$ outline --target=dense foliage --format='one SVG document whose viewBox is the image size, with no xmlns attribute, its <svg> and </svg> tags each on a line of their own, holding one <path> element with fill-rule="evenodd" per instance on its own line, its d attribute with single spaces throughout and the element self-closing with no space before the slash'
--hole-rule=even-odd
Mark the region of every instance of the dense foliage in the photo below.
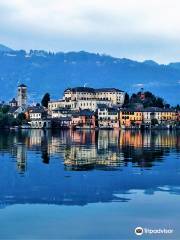
<svg viewBox="0 0 180 240">
<path fill-rule="evenodd" d="M 128 94 L 125 95 L 125 101 L 124 106 L 133 106 L 133 104 L 138 104 L 143 105 L 141 106 L 145 108 L 150 107 L 167 108 L 171 107 L 170 106 L 169 104 L 165 103 L 164 99 L 160 97 L 155 96 L 154 94 L 148 91 L 144 92 L 133 93 L 130 98 Z"/>
<path fill-rule="evenodd" d="M 0 107 L 0 128 L 7 128 L 13 126 L 19 126 L 26 122 L 26 118 L 24 113 L 20 113 L 17 117 L 18 118 L 14 118 L 12 115 L 8 114 L 9 106 L 2 106 L 4 107 Z"/>
<path fill-rule="evenodd" d="M 48 93 L 46 93 L 43 97 L 41 102 L 42 106 L 47 108 L 48 107 L 48 103 L 50 100 L 50 94 Z"/>
</svg>

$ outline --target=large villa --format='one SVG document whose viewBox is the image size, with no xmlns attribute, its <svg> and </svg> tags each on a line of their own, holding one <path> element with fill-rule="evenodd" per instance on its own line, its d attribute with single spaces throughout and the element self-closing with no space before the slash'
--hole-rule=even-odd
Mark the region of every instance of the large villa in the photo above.
<svg viewBox="0 0 180 240">
<path fill-rule="evenodd" d="M 121 90 L 114 88 L 101 88 L 97 89 L 86 87 L 77 87 L 73 88 L 67 88 L 64 92 L 63 98 L 59 100 L 55 101 L 50 101 L 48 105 L 48 109 L 51 111 L 55 109 L 63 107 L 66 108 L 70 108 L 75 110 L 82 109 L 89 109 L 94 111 L 97 109 L 97 105 L 100 104 L 105 104 L 111 107 L 114 105 L 122 106 L 124 102 L 125 92 Z"/>
</svg>

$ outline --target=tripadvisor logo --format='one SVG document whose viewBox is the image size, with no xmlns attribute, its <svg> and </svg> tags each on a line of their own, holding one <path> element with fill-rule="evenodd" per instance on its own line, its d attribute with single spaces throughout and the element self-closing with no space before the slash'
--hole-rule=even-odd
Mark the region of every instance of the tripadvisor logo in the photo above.
<svg viewBox="0 0 180 240">
<path fill-rule="evenodd" d="M 143 234 L 173 234 L 174 230 L 175 229 L 162 228 L 152 229 L 148 228 L 136 227 L 134 232 L 135 232 L 136 235 L 141 236 Z"/>
<path fill-rule="evenodd" d="M 140 236 L 141 235 L 143 234 L 143 228 L 141 227 L 136 227 L 135 230 L 135 234 Z"/>
</svg>

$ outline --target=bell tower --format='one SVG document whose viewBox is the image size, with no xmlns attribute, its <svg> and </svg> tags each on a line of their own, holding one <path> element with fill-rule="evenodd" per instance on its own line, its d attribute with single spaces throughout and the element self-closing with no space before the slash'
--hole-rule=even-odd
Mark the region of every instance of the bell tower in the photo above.
<svg viewBox="0 0 180 240">
<path fill-rule="evenodd" d="M 27 86 L 23 84 L 22 84 L 18 86 L 18 94 L 17 98 L 18 102 L 18 106 L 22 107 L 26 107 L 27 103 Z"/>
</svg>

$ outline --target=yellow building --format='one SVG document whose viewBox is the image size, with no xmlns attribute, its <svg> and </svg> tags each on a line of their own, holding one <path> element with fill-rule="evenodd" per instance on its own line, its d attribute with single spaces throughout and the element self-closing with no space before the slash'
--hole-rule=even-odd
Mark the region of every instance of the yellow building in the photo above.
<svg viewBox="0 0 180 240">
<path fill-rule="evenodd" d="M 143 116 L 142 111 L 138 110 L 130 109 L 122 109 L 120 112 L 120 124 L 122 128 L 125 128 L 134 126 L 138 127 L 142 124 Z"/>
<path fill-rule="evenodd" d="M 159 124 L 167 123 L 171 123 L 177 121 L 177 114 L 175 110 L 173 109 L 164 109 L 155 107 L 151 107 L 142 110 L 143 114 L 143 123 L 147 124 L 145 123 L 151 124 L 151 120 L 154 119 L 156 119 L 157 120 Z"/>
<path fill-rule="evenodd" d="M 171 109 L 166 109 L 166 111 L 164 110 L 162 111 L 161 116 L 161 121 L 171 121 L 169 122 L 173 121 L 173 122 L 177 120 L 177 115 L 175 111 Z"/>
</svg>

